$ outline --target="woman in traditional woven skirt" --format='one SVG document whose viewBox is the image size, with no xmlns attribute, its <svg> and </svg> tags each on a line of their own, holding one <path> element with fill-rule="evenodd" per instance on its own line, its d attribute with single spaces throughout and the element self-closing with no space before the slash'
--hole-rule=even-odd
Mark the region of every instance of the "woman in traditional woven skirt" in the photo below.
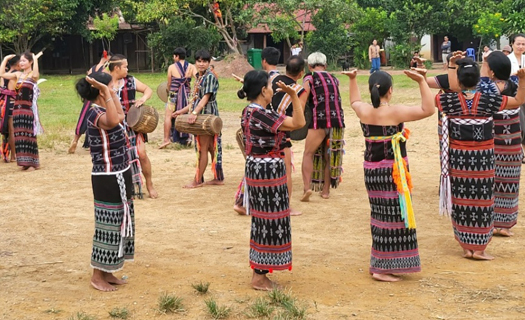
<svg viewBox="0 0 525 320">
<path fill-rule="evenodd" d="M 443 132 L 442 141 L 443 148 L 441 157 L 442 165 L 440 192 L 440 212 L 447 215 L 451 215 L 453 228 L 456 239 L 463 249 L 463 257 L 481 260 L 493 260 L 492 256 L 487 254 L 485 250 L 492 238 L 494 225 L 494 185 L 495 173 L 493 119 L 494 114 L 503 110 L 516 108 L 525 101 L 525 70 L 518 71 L 519 82 L 518 91 L 516 98 L 498 95 L 481 93 L 476 91 L 476 87 L 480 79 L 480 72 L 478 66 L 472 59 L 463 57 L 461 52 L 456 52 L 450 61 L 449 78 L 451 88 L 460 87 L 463 92 L 457 93 L 444 93 L 436 96 L 436 105 L 442 113 Z"/>
<path fill-rule="evenodd" d="M 392 77 L 384 71 L 377 71 L 370 76 L 369 83 L 372 104 L 362 102 L 356 78 L 357 71 L 343 72 L 350 77 L 350 95 L 351 105 L 359 118 L 365 139 L 364 168 L 365 184 L 368 194 L 371 210 L 371 223 L 372 243 L 370 271 L 374 280 L 393 282 L 401 280 L 396 274 L 420 272 L 421 266 L 417 241 L 415 219 L 411 199 L 412 186 L 405 146 L 410 131 L 404 127 L 404 122 L 418 120 L 431 116 L 435 110 L 432 104 L 432 93 L 424 77 L 413 70 L 404 73 L 419 84 L 422 101 L 421 107 L 411 107 L 389 104 L 392 97 Z"/>
<path fill-rule="evenodd" d="M 289 117 L 263 107 L 271 102 L 273 95 L 272 84 L 266 72 L 253 70 L 247 73 L 244 78 L 243 88 L 238 92 L 238 96 L 242 99 L 246 97 L 250 103 L 243 111 L 241 125 L 246 141 L 245 149 L 246 155 L 244 201 L 247 213 L 252 215 L 249 258 L 253 273 L 251 285 L 256 290 L 270 290 L 274 289 L 274 284 L 266 275 L 276 270 L 291 270 L 292 265 L 290 213 L 286 173 L 283 148 L 286 142 L 285 132 L 300 128 L 305 125 L 304 112 L 299 99 L 293 88 L 287 86 L 282 82 L 278 82 L 277 87 L 291 97 L 293 106 L 293 116 Z"/>
<path fill-rule="evenodd" d="M 14 140 L 14 129 L 12 116 L 16 94 L 16 80 L 12 80 L 4 79 L 0 77 L 0 81 L 3 82 L 0 88 L 0 107 L 3 100 L 3 105 L 0 109 L 0 130 L 3 136 L 3 141 L 0 152 L 5 162 L 16 161 L 16 156 Z M 19 63 L 20 57 L 17 55 L 7 61 L 8 66 L 5 70 L 9 69 L 6 73 L 12 73 L 20 71 Z"/>
<path fill-rule="evenodd" d="M 517 223 L 519 203 L 519 185 L 523 155 L 521 147 L 521 134 L 519 108 L 499 112 L 494 115 L 495 173 L 495 180 L 494 233 L 503 236 L 513 236 L 511 229 Z M 511 71 L 511 62 L 503 52 L 496 51 L 491 53 L 484 59 L 481 70 L 481 79 L 478 85 L 477 90 L 483 93 L 512 96 L 516 95 L 518 78 L 514 76 L 510 77 Z"/>
<path fill-rule="evenodd" d="M 0 68 L 0 76 L 9 80 L 16 80 L 16 95 L 13 112 L 13 120 L 15 147 L 17 162 L 21 169 L 31 171 L 40 168 L 37 140 L 37 135 L 43 133 L 39 118 L 37 100 L 40 92 L 37 85 L 37 81 L 39 77 L 39 72 L 38 61 L 33 54 L 27 51 L 21 55 L 19 64 L 21 72 L 5 73 L 4 63 L 8 60 L 15 56 L 13 55 L 6 56 Z"/>
<path fill-rule="evenodd" d="M 95 289 L 103 291 L 113 291 L 117 289 L 114 285 L 126 284 L 126 281 L 116 278 L 112 273 L 122 269 L 125 260 L 133 260 L 134 254 L 134 209 L 132 197 L 132 177 L 128 152 L 129 144 L 124 127 L 121 123 L 124 119 L 124 113 L 121 106 L 119 97 L 107 87 L 112 81 L 111 75 L 101 72 L 95 72 L 77 82 L 76 89 L 83 101 L 90 100 L 92 103 L 87 115 L 89 142 L 93 165 L 92 174 L 92 183 L 94 199 L 95 229 L 91 259 L 91 265 L 93 269 L 91 284 Z"/>
</svg>

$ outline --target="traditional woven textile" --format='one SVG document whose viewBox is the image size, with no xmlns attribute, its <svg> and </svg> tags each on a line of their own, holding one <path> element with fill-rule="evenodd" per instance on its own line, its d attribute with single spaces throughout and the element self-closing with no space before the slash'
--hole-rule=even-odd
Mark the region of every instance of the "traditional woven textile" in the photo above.
<svg viewBox="0 0 525 320">
<path fill-rule="evenodd" d="M 405 196 L 398 191 L 409 192 L 405 195 L 410 199 L 410 179 L 408 175 L 408 160 L 406 156 L 406 140 L 402 123 L 397 126 L 381 126 L 361 124 L 366 146 L 363 164 L 364 168 L 365 182 L 371 209 L 371 222 L 372 244 L 370 266 L 370 272 L 378 274 L 413 273 L 421 271 L 421 264 L 418 249 L 417 237 L 414 219 L 412 228 L 407 227 L 412 219 L 407 216 L 408 210 L 404 212 L 410 202 L 406 202 L 404 209 L 401 201 L 406 201 Z M 401 183 L 401 177 L 395 178 L 394 168 L 399 171 L 400 176 L 404 170 L 406 181 Z"/>
<path fill-rule="evenodd" d="M 442 181 L 449 179 L 450 183 L 450 191 L 444 192 L 445 185 L 441 184 L 440 204 L 451 204 L 450 210 L 455 237 L 464 250 L 483 251 L 491 240 L 493 231 L 494 193 L 494 148 L 493 115 L 498 112 L 506 106 L 507 97 L 489 94 L 476 93 L 472 99 L 467 100 L 463 94 L 451 93 L 436 95 L 436 104 L 441 112 L 445 114 L 443 120 L 442 159 Z"/>
</svg>

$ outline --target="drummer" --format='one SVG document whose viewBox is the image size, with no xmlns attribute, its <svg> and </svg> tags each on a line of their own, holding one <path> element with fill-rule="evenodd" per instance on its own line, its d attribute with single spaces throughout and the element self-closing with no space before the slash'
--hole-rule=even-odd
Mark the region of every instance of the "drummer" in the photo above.
<svg viewBox="0 0 525 320">
<path fill-rule="evenodd" d="M 210 69 L 211 54 L 205 50 L 200 50 L 195 53 L 195 65 L 197 69 L 196 82 L 192 92 L 194 99 L 184 108 L 173 113 L 174 117 L 191 112 L 188 118 L 188 123 L 193 124 L 197 119 L 197 114 L 211 114 L 219 117 L 218 107 L 216 99 L 219 87 L 219 83 L 217 78 Z M 195 145 L 197 152 L 197 169 L 194 179 L 188 184 L 183 187 L 188 188 L 194 188 L 203 186 L 204 182 L 203 175 L 206 169 L 208 162 L 208 153 L 210 153 L 212 162 L 212 170 L 214 174 L 214 178 L 210 181 L 206 182 L 207 185 L 223 185 L 224 176 L 222 166 L 222 156 L 221 133 L 214 136 L 206 135 L 195 135 Z"/>
<path fill-rule="evenodd" d="M 194 65 L 185 61 L 186 51 L 184 48 L 180 47 L 174 50 L 173 55 L 174 62 L 168 69 L 167 75 L 169 88 L 169 95 L 165 113 L 164 130 L 164 141 L 159 147 L 159 149 L 163 149 L 170 144 L 170 132 L 173 128 L 173 131 L 171 135 L 173 142 L 177 142 L 183 145 L 191 145 L 191 140 L 190 135 L 187 133 L 178 132 L 172 125 L 172 113 L 183 108 L 188 104 L 188 97 L 191 89 L 190 86 L 192 78 L 197 72 Z"/>
<path fill-rule="evenodd" d="M 116 92 L 120 99 L 121 104 L 126 116 L 129 109 L 132 105 L 140 107 L 152 96 L 152 90 L 146 85 L 134 77 L 128 74 L 128 62 L 126 57 L 120 54 L 116 54 L 111 57 L 108 67 L 113 80 L 111 89 Z M 152 176 L 151 163 L 146 153 L 145 141 L 147 143 L 147 135 L 142 133 L 135 132 L 126 125 L 130 146 L 130 161 L 133 177 L 134 191 L 134 195 L 142 200 L 142 178 L 140 174 L 142 172 L 146 181 L 146 187 L 149 193 L 149 197 L 155 199 L 158 195 L 153 185 Z M 135 99 L 136 91 L 143 94 L 140 99 Z"/>
</svg>

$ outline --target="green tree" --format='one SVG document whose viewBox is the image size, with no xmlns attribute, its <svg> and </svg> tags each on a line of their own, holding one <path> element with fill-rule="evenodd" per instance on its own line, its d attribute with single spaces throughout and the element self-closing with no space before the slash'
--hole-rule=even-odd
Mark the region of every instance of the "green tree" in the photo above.
<svg viewBox="0 0 525 320">
<path fill-rule="evenodd" d="M 504 0 L 501 5 L 505 19 L 506 24 L 505 27 L 505 35 L 512 36 L 513 34 L 525 32 L 525 0 Z"/>
<path fill-rule="evenodd" d="M 26 50 L 30 50 L 36 42 L 46 35 L 53 36 L 61 35 L 68 30 L 68 22 L 74 14 L 78 3 L 74 0 L 4 0 L 1 2 L 0 17 L 0 41 L 8 47 L 16 52 L 22 52 Z"/>
<path fill-rule="evenodd" d="M 252 25 L 266 24 L 272 32 L 272 38 L 277 42 L 285 39 L 289 47 L 292 47 L 291 39 L 299 39 L 304 43 L 306 24 L 309 16 L 312 21 L 320 8 L 333 5 L 334 1 L 338 3 L 343 2 L 334 0 L 330 2 L 323 2 L 319 0 L 270 0 L 266 1 L 255 1 L 254 5 L 257 9 L 257 13 L 252 21 Z"/>
<path fill-rule="evenodd" d="M 357 15 L 358 17 L 357 21 L 351 25 L 351 45 L 353 49 L 354 60 L 354 64 L 357 68 L 364 69 L 369 68 L 370 64 L 368 54 L 368 48 L 374 39 L 378 40 L 378 44 L 382 46 L 383 40 L 389 36 L 389 33 L 386 28 L 387 20 L 388 22 L 387 12 L 381 8 L 377 9 L 372 7 L 369 7 L 364 9 L 360 9 Z"/>
<path fill-rule="evenodd" d="M 309 33 L 306 37 L 306 42 L 310 51 L 321 51 L 326 55 L 329 63 L 333 64 L 337 63 L 338 58 L 350 51 L 351 46 L 349 30 L 349 22 L 356 20 L 357 8 L 342 1 L 334 0 L 317 11 L 312 22 L 316 29 L 316 31 Z"/>
<path fill-rule="evenodd" d="M 126 12 L 126 16 L 141 23 L 151 23 L 159 25 L 168 21 L 175 16 L 190 17 L 201 23 L 215 27 L 231 51 L 238 54 L 242 52 L 242 48 L 238 38 L 239 32 L 246 24 L 247 19 L 251 18 L 250 11 L 245 6 L 245 1 L 239 0 L 222 0 L 219 2 L 222 15 L 221 19 L 214 12 L 214 5 L 215 1 L 211 0 L 122 0 L 122 8 Z"/>
<path fill-rule="evenodd" d="M 164 24 L 161 24 L 159 31 L 152 33 L 147 37 L 148 45 L 155 48 L 156 60 L 163 64 L 156 66 L 163 69 L 170 64 L 173 50 L 177 47 L 183 47 L 191 53 L 203 48 L 210 48 L 218 46 L 219 42 L 222 38 L 215 28 L 197 24 L 195 20 L 190 18 L 174 17 Z"/>
<path fill-rule="evenodd" d="M 93 30 L 93 38 L 102 40 L 103 48 L 107 48 L 108 51 L 110 51 L 110 43 L 115 37 L 117 33 L 118 29 L 119 22 L 119 18 L 116 14 L 111 18 L 107 13 L 103 13 L 102 18 L 96 17 L 94 18 L 93 23 L 95 30 Z"/>
<path fill-rule="evenodd" d="M 483 12 L 477 22 L 473 27 L 474 34 L 479 35 L 482 39 L 481 43 L 488 42 L 495 40 L 497 44 L 498 50 L 500 45 L 499 40 L 501 36 L 506 28 L 506 23 L 501 13 L 495 13 Z"/>
</svg>

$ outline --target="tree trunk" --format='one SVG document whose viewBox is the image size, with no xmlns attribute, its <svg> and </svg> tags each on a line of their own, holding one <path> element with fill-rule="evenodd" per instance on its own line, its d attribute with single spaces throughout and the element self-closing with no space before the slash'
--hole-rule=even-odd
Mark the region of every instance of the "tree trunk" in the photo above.
<svg viewBox="0 0 525 320">
<path fill-rule="evenodd" d="M 212 24 L 216 27 L 218 31 L 222 36 L 231 51 L 236 54 L 240 54 L 242 50 L 238 50 L 241 48 L 236 39 L 235 33 L 234 32 L 233 37 L 228 33 L 227 26 L 223 25 L 214 13 L 214 18 L 215 22 L 211 21 L 203 16 L 192 11 L 189 9 L 186 11 L 184 11 L 186 14 L 195 18 L 196 17 L 203 19 L 207 23 Z M 213 14 L 213 8 L 210 3 L 209 7 Z M 232 25 L 231 29 L 234 30 L 233 21 L 230 21 Z M 227 11 L 228 13 L 230 9 L 228 7 Z M 230 14 L 230 20 L 231 18 L 231 12 Z"/>
</svg>

